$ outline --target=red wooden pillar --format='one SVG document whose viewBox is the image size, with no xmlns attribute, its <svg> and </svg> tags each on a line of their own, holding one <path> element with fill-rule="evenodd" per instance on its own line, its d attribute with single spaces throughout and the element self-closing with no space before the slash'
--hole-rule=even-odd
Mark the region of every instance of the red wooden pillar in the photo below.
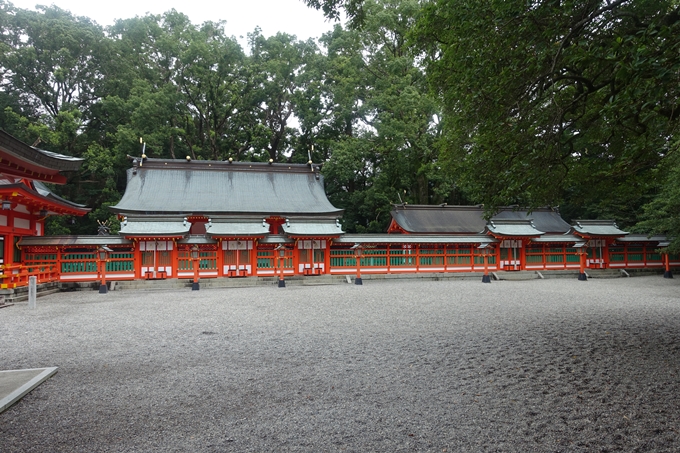
<svg viewBox="0 0 680 453">
<path fill-rule="evenodd" d="M 135 279 L 141 279 L 142 277 L 141 266 L 142 262 L 141 255 L 141 241 L 135 239 L 133 242 L 134 247 L 133 256 L 133 263 L 134 267 Z"/>
<path fill-rule="evenodd" d="M 326 239 L 326 247 L 324 250 L 324 274 L 331 274 L 331 267 L 330 269 L 331 261 L 331 249 L 332 239 L 328 239 L 327 241 Z"/>
<path fill-rule="evenodd" d="M 58 246 L 55 247 L 56 251 L 55 270 L 56 271 L 57 279 L 59 280 L 61 279 L 62 263 L 62 252 L 63 248 Z"/>
<path fill-rule="evenodd" d="M 421 244 L 418 243 L 414 244 L 416 265 L 416 273 L 419 273 L 420 271 L 420 245 Z"/>
<path fill-rule="evenodd" d="M 292 252 L 293 275 L 304 275 L 304 270 L 300 273 L 300 258 L 299 239 L 295 239 Z"/>
<path fill-rule="evenodd" d="M 391 272 L 390 264 L 391 262 L 390 256 L 392 244 L 387 244 L 385 245 L 386 259 L 386 265 L 387 273 L 390 274 Z"/>
<path fill-rule="evenodd" d="M 587 250 L 585 246 L 580 249 L 579 255 L 580 257 L 580 271 L 579 275 L 578 280 L 582 281 L 586 281 L 588 279 L 585 273 Z"/>
<path fill-rule="evenodd" d="M 170 243 L 172 244 L 172 249 L 170 255 L 170 260 L 173 271 L 172 278 L 178 278 L 179 268 L 179 255 L 177 239 L 172 238 Z"/>
<path fill-rule="evenodd" d="M 107 292 L 106 273 L 106 266 L 107 260 L 104 260 L 98 259 L 99 263 L 100 275 L 100 280 L 101 280 L 100 284 L 99 293 L 102 294 L 106 294 Z"/>
<path fill-rule="evenodd" d="M 614 242 L 609 240 L 605 242 L 605 246 L 603 251 L 604 257 L 603 256 L 604 262 L 604 267 L 608 269 L 609 267 L 610 269 L 610 248 L 613 243 Z"/>
<path fill-rule="evenodd" d="M 526 266 L 526 245 L 524 240 L 523 239 L 519 239 L 520 256 L 519 257 L 519 270 L 525 270 Z"/>
<path fill-rule="evenodd" d="M 670 266 L 670 260 L 669 253 L 666 252 L 664 255 L 665 257 L 665 267 L 664 278 L 673 278 L 672 271 L 671 273 Z"/>
<path fill-rule="evenodd" d="M 251 271 L 251 275 L 257 275 L 257 263 L 258 249 L 259 245 L 257 239 L 253 239 L 253 245 L 250 258 Z"/>
<path fill-rule="evenodd" d="M 222 238 L 218 238 L 216 249 L 216 267 L 218 277 L 224 275 L 224 269 L 223 262 L 224 252 L 222 249 Z M 237 256 L 237 275 L 238 273 L 238 254 Z"/>
<path fill-rule="evenodd" d="M 10 233 L 5 236 L 4 253 L 4 261 L 5 267 L 14 263 L 14 241 L 15 237 L 13 233 Z"/>
<path fill-rule="evenodd" d="M 286 257 L 286 250 L 284 245 L 280 244 L 274 251 L 275 256 L 278 260 L 279 276 L 278 287 L 280 288 L 285 287 L 284 269 L 284 265 Z"/>
<path fill-rule="evenodd" d="M 196 243 L 191 247 L 190 252 L 190 257 L 193 267 L 193 275 L 192 290 L 200 290 L 199 279 L 200 255 L 200 248 Z"/>
<path fill-rule="evenodd" d="M 481 248 L 482 254 L 483 254 L 484 266 L 484 272 L 482 280 L 483 283 L 490 283 L 491 281 L 489 274 L 488 265 L 488 261 L 491 250 L 489 250 L 490 245 L 488 244 L 483 248 Z"/>
</svg>

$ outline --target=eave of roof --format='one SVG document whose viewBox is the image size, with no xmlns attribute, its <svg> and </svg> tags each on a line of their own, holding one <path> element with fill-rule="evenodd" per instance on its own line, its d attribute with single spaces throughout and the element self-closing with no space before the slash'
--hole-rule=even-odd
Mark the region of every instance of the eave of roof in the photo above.
<svg viewBox="0 0 680 453">
<path fill-rule="evenodd" d="M 282 227 L 285 233 L 290 236 L 338 236 L 344 234 L 344 232 L 338 223 L 314 223 L 308 222 L 302 223 L 291 221 L 293 222 L 283 224 Z"/>
<path fill-rule="evenodd" d="M 503 219 L 498 221 L 490 220 L 484 231 L 485 233 L 489 233 L 496 237 L 530 237 L 543 235 L 545 233 L 536 229 L 530 220 L 519 220 Z"/>
<path fill-rule="evenodd" d="M 421 234 L 396 235 L 392 234 L 346 234 L 333 240 L 334 243 L 350 244 L 359 243 L 402 244 L 420 243 L 433 244 L 490 244 L 500 242 L 492 237 L 480 234 L 476 235 L 439 235 L 429 234 L 425 235 Z"/>
<path fill-rule="evenodd" d="M 141 221 L 128 221 L 121 223 L 120 235 L 128 237 L 131 236 L 142 236 L 146 237 L 153 236 L 183 236 L 189 233 L 192 224 L 188 222 L 178 222 L 166 221 L 162 222 L 154 221 L 147 222 Z"/>
<path fill-rule="evenodd" d="M 539 243 L 574 243 L 584 241 L 581 237 L 575 235 L 569 234 L 546 234 L 539 237 L 532 238 L 532 242 Z"/>
<path fill-rule="evenodd" d="M 613 220 L 575 220 L 569 233 L 574 233 L 586 237 L 617 236 L 624 236 L 630 234 L 619 229 Z"/>
<path fill-rule="evenodd" d="M 53 183 L 62 184 L 66 182 L 66 178 L 58 173 L 61 171 L 77 171 L 83 163 L 83 159 L 64 155 L 32 147 L 26 144 L 4 131 L 0 130 L 0 173 Z"/>
<path fill-rule="evenodd" d="M 55 195 L 45 188 L 44 190 L 36 188 L 36 191 L 22 183 L 16 183 L 14 184 L 4 184 L 0 185 L 0 195 L 5 200 L 27 205 L 40 209 L 44 209 L 56 214 L 83 215 L 91 211 L 91 209 L 64 199 Z"/>
<path fill-rule="evenodd" d="M 665 243 L 671 240 L 665 236 L 660 235 L 656 236 L 649 236 L 642 234 L 628 234 L 628 235 L 616 239 L 616 242 L 624 243 L 633 242 L 654 242 Z"/>
<path fill-rule="evenodd" d="M 87 236 L 81 235 L 79 236 L 67 235 L 61 236 L 27 236 L 22 238 L 18 245 L 21 246 L 100 246 L 132 245 L 132 241 L 116 235 Z"/>
<path fill-rule="evenodd" d="M 217 240 L 214 239 L 205 235 L 188 235 L 176 241 L 179 244 L 193 244 L 212 245 L 217 244 Z"/>
<path fill-rule="evenodd" d="M 272 245 L 281 244 L 294 244 L 295 240 L 283 235 L 269 235 L 259 241 L 259 243 L 264 244 L 274 244 Z"/>
</svg>

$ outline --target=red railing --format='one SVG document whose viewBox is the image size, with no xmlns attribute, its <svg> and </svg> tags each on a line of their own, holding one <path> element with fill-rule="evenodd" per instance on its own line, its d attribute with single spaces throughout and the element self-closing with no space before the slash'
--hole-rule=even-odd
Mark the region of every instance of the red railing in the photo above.
<svg viewBox="0 0 680 453">
<path fill-rule="evenodd" d="M 6 265 L 0 266 L 0 288 L 4 289 L 28 286 L 29 277 L 33 276 L 37 277 L 37 284 L 58 281 L 59 277 L 58 269 L 56 265 L 37 265 L 27 266 L 18 264 L 16 265 Z"/>
</svg>

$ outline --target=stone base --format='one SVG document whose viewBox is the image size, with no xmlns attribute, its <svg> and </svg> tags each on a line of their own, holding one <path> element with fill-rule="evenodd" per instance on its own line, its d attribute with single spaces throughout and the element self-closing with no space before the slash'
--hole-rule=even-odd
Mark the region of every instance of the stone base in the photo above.
<svg viewBox="0 0 680 453">
<path fill-rule="evenodd" d="M 491 279 L 490 275 L 483 275 L 482 278 L 482 283 L 491 283 Z"/>
<path fill-rule="evenodd" d="M 362 278 L 358 277 L 356 278 L 355 279 L 355 285 L 360 285 L 364 284 L 362 282 Z"/>
<path fill-rule="evenodd" d="M 587 281 L 587 275 L 584 273 L 579 273 L 578 280 L 581 281 Z"/>
<path fill-rule="evenodd" d="M 665 270 L 663 277 L 666 278 L 673 278 L 672 271 L 668 270 L 666 272 Z"/>
<path fill-rule="evenodd" d="M 199 282 L 193 282 L 192 285 L 192 291 L 194 290 L 198 290 L 200 289 Z"/>
<path fill-rule="evenodd" d="M 283 279 L 279 279 L 278 282 L 278 286 L 279 288 L 283 288 L 287 285 L 285 285 L 285 280 Z"/>
<path fill-rule="evenodd" d="M 106 294 L 108 291 L 107 285 L 103 284 L 102 283 L 99 287 L 99 293 L 102 294 Z"/>
</svg>

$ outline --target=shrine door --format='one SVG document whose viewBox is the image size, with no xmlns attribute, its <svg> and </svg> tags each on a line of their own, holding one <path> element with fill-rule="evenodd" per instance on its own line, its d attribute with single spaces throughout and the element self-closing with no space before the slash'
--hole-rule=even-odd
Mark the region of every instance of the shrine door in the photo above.
<svg viewBox="0 0 680 453">
<path fill-rule="evenodd" d="M 504 240 L 501 242 L 500 255 L 500 268 L 503 270 L 521 270 L 521 254 L 522 240 Z"/>
<path fill-rule="evenodd" d="M 142 277 L 151 278 L 163 278 L 172 276 L 172 252 L 174 244 L 173 241 L 166 241 L 161 240 L 157 241 L 140 241 L 140 248 L 142 260 L 142 265 L 141 269 Z"/>
</svg>

